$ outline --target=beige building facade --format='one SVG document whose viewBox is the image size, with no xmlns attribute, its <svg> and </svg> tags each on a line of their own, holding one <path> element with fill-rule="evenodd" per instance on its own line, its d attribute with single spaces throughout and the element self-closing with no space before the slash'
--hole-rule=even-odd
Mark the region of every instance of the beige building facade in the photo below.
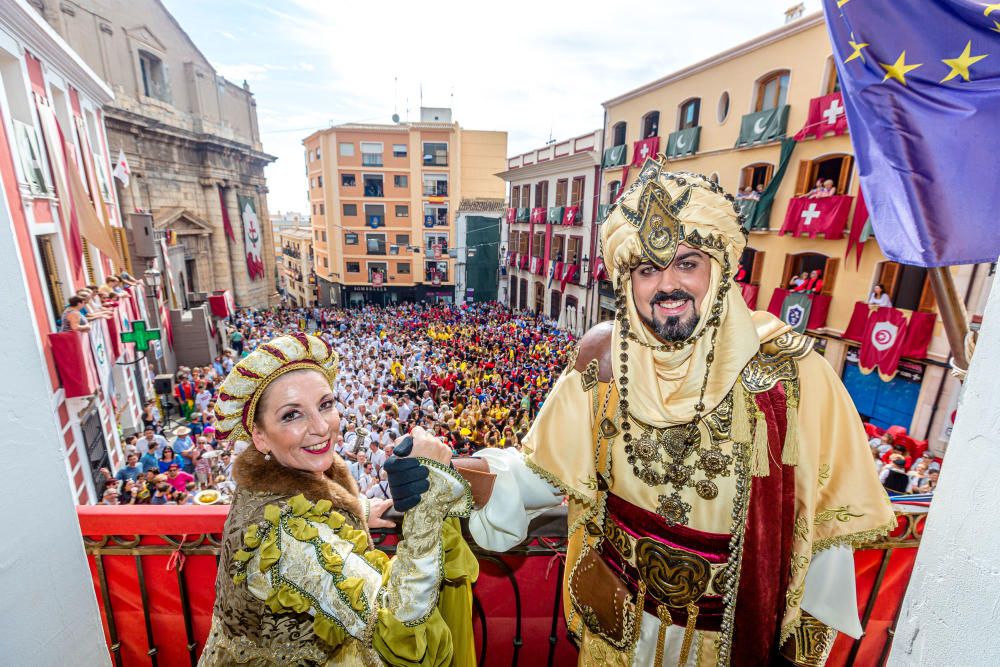
<svg viewBox="0 0 1000 667">
<path fill-rule="evenodd" d="M 500 283 L 500 300 L 514 309 L 541 312 L 572 332 L 581 333 L 587 328 L 593 300 L 592 260 L 597 256 L 597 225 L 602 132 L 598 130 L 508 158 L 507 168 L 501 175 L 510 185 L 506 213 L 502 229 L 506 252 L 501 259 L 503 267 Z"/>
<path fill-rule="evenodd" d="M 811 14 L 741 45 L 604 102 L 606 119 L 601 202 L 603 211 L 635 177 L 642 147 L 659 142 L 658 152 L 667 155 L 671 169 L 707 174 L 733 195 L 756 186 L 769 186 L 780 170 L 782 140 L 818 120 L 809 116 L 810 102 L 820 97 L 819 118 L 834 119 L 843 114 L 828 34 L 821 14 Z M 899 373 L 891 382 L 881 382 L 876 374 L 862 377 L 857 370 L 858 343 L 843 339 L 857 302 L 866 302 L 876 284 L 883 284 L 895 307 L 905 312 L 937 313 L 926 270 L 887 261 L 873 237 L 865 242 L 860 264 L 856 266 L 854 251 L 845 259 L 850 232 L 839 238 L 779 233 L 791 205 L 816 187 L 816 181 L 832 180 L 837 195 L 850 197 L 845 220 L 851 221 L 857 204 L 858 181 L 849 134 L 827 133 L 819 137 L 805 137 L 794 146 L 770 212 L 749 235 L 749 249 L 742 261 L 747 298 L 760 310 L 768 309 L 776 290 L 788 287 L 790 279 L 804 271 L 821 270 L 824 283 L 821 291 L 829 306 L 826 318 L 808 330 L 833 367 L 840 372 L 861 413 L 879 422 L 904 426 L 914 438 L 927 439 L 932 449 L 944 449 L 960 384 L 948 374 L 949 348 L 938 316 L 926 357 L 903 360 Z M 971 315 L 981 315 L 992 266 L 953 266 L 952 275 Z M 606 318 L 612 293 L 605 282 L 599 298 Z M 752 142 L 755 125 L 757 130 L 773 121 L 774 125 Z M 810 211 L 803 220 L 793 208 L 794 224 L 808 225 Z"/>
<path fill-rule="evenodd" d="M 185 246 L 187 288 L 194 292 L 232 291 L 239 306 L 263 306 L 275 301 L 273 240 L 267 223 L 244 233 L 246 201 L 251 201 L 257 220 L 269 220 L 264 167 L 275 159 L 262 151 L 255 102 L 249 87 L 236 85 L 219 75 L 159 0 L 32 0 L 31 4 L 113 90 L 116 98 L 104 108 L 110 152 L 116 157 L 123 149 L 132 173 L 128 188 L 115 181 L 123 212 L 150 211 L 156 232 L 174 232 Z M 248 270 L 246 238 L 254 239 L 262 233 L 260 248 L 264 271 L 251 278 Z M 146 267 L 132 267 L 139 275 Z"/>
<path fill-rule="evenodd" d="M 450 109 L 424 109 L 420 122 L 385 125 L 345 124 L 318 131 L 303 139 L 305 151 L 319 299 L 322 305 L 380 304 L 401 301 L 453 301 L 455 292 L 456 214 L 462 199 L 504 197 L 504 181 L 495 175 L 505 169 L 507 138 L 506 132 L 466 130 L 451 120 Z"/>
<path fill-rule="evenodd" d="M 278 230 L 277 236 L 280 247 L 278 266 L 278 286 L 284 298 L 285 305 L 293 307 L 310 307 L 316 305 L 316 278 L 313 273 L 314 259 L 312 242 L 313 230 L 308 225 Z"/>
</svg>

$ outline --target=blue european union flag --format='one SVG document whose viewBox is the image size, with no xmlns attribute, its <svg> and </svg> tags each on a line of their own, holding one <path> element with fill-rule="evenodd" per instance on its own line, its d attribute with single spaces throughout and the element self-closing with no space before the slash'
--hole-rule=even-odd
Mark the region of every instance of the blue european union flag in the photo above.
<svg viewBox="0 0 1000 667">
<path fill-rule="evenodd" d="M 924 267 L 996 261 L 1000 253 L 1000 208 L 997 197 L 1000 150 L 1000 5 L 964 0 L 922 0 L 913 3 L 896 0 L 823 0 L 862 188 L 878 242 L 885 255 L 895 261 Z"/>
</svg>

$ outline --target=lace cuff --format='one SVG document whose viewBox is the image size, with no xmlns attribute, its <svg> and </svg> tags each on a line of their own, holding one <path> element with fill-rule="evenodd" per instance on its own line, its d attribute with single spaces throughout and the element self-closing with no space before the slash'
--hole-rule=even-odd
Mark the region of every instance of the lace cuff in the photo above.
<svg viewBox="0 0 1000 667">
<path fill-rule="evenodd" d="M 444 575 L 444 553 L 442 539 L 442 525 L 445 518 L 451 516 L 468 516 L 472 506 L 471 488 L 457 472 L 434 461 L 421 458 L 421 462 L 429 468 L 429 488 L 418 505 L 405 513 L 402 530 L 403 538 L 391 563 L 387 585 L 388 597 L 387 608 L 398 621 L 407 626 L 417 625 L 427 620 L 436 607 L 440 590 L 440 582 Z"/>
</svg>

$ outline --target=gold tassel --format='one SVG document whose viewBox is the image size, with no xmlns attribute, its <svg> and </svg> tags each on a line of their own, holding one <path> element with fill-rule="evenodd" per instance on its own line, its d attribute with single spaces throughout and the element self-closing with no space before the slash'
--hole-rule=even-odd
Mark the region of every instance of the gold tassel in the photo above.
<svg viewBox="0 0 1000 667">
<path fill-rule="evenodd" d="M 662 665 L 664 656 L 665 633 L 672 623 L 672 618 L 668 608 L 664 605 L 657 606 L 657 615 L 660 621 L 660 626 L 658 632 L 654 663 L 658 667 Z"/>
<path fill-rule="evenodd" d="M 786 398 L 786 431 L 782 454 L 782 465 L 797 466 L 799 461 L 798 439 L 799 423 L 798 417 L 799 395 L 797 381 L 785 382 Z"/>
<path fill-rule="evenodd" d="M 756 420 L 753 447 L 754 459 L 752 465 L 752 475 L 756 477 L 764 477 L 769 475 L 770 469 L 767 424 L 765 414 L 758 410 L 756 414 Z"/>
<path fill-rule="evenodd" d="M 731 429 L 731 436 L 733 441 L 738 443 L 749 444 L 752 439 L 750 416 L 750 407 L 749 402 L 753 400 L 747 393 L 740 380 L 738 379 L 734 387 L 733 394 L 733 409 Z"/>
<path fill-rule="evenodd" d="M 697 620 L 699 611 L 699 607 L 692 602 L 687 605 L 686 609 L 688 617 L 680 653 L 678 665 L 682 666 L 686 665 L 695 633 Z"/>
</svg>

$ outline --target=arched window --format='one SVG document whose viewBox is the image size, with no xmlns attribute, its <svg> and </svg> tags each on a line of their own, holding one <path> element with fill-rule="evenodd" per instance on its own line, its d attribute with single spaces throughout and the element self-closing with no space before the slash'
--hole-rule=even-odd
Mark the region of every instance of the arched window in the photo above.
<svg viewBox="0 0 1000 667">
<path fill-rule="evenodd" d="M 622 121 L 612 126 L 612 147 L 623 145 L 626 143 L 626 132 L 627 126 L 626 122 Z"/>
<path fill-rule="evenodd" d="M 758 80 L 756 84 L 754 111 L 760 111 L 779 108 L 786 104 L 790 74 L 788 70 L 780 70 L 771 73 Z"/>
<path fill-rule="evenodd" d="M 651 111 L 642 117 L 642 139 L 645 139 L 657 136 L 659 125 L 659 111 Z"/>
<path fill-rule="evenodd" d="M 739 186 L 739 192 L 744 192 L 748 187 L 752 190 L 758 190 L 758 186 L 762 186 L 766 188 L 770 182 L 773 174 L 774 164 L 761 162 L 748 165 L 742 169 Z"/>
<path fill-rule="evenodd" d="M 699 125 L 700 115 L 700 98 L 692 98 L 680 104 L 679 109 L 678 130 L 682 130 L 692 128 Z"/>
<path fill-rule="evenodd" d="M 877 284 L 882 285 L 885 293 L 889 295 L 893 307 L 924 312 L 934 312 L 936 302 L 926 268 L 902 264 L 890 261 L 883 261 L 876 268 L 875 279 L 872 284 L 872 291 Z"/>
<path fill-rule="evenodd" d="M 621 192 L 622 186 L 620 181 L 614 180 L 616 181 L 611 181 L 608 185 L 608 204 L 614 204 Z"/>
<path fill-rule="evenodd" d="M 848 154 L 832 154 L 801 161 L 796 188 L 796 195 L 804 195 L 816 188 L 822 186 L 824 182 L 831 181 L 837 195 L 843 195 L 849 193 L 853 163 L 853 157 Z"/>
<path fill-rule="evenodd" d="M 788 289 L 793 276 L 800 276 L 804 273 L 808 275 L 815 271 L 819 271 L 823 284 L 820 293 L 826 295 L 832 294 L 839 266 L 839 259 L 829 257 L 821 253 L 807 252 L 793 254 L 786 254 L 782 280 L 780 286 Z"/>
<path fill-rule="evenodd" d="M 835 64 L 834 58 L 831 55 L 827 60 L 825 85 L 824 86 L 824 94 L 826 95 L 841 91 L 840 90 L 840 86 L 839 79 Z"/>
</svg>

